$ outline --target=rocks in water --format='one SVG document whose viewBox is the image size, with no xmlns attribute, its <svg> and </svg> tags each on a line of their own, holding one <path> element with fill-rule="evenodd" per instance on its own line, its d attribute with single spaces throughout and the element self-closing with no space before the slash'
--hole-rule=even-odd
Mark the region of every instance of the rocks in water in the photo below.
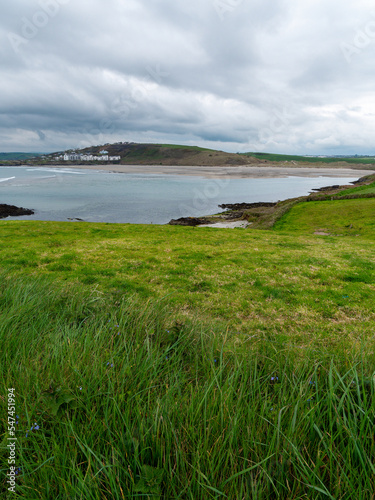
<svg viewBox="0 0 375 500">
<path fill-rule="evenodd" d="M 225 204 L 219 205 L 220 208 L 232 210 L 243 210 L 260 207 L 272 207 L 276 205 L 278 203 L 272 202 L 258 202 L 254 203 L 245 203 Z"/>
<path fill-rule="evenodd" d="M 168 224 L 171 225 L 193 226 L 197 226 L 203 224 L 208 224 L 212 221 L 210 219 L 206 218 L 185 217 L 182 217 L 182 218 L 170 220 Z"/>
<path fill-rule="evenodd" d="M 4 204 L 0 204 L 0 219 L 5 218 L 11 216 L 17 216 L 30 215 L 34 214 L 34 210 L 26 209 L 22 207 L 18 207 L 11 205 Z"/>
<path fill-rule="evenodd" d="M 340 188 L 344 186 L 337 185 L 331 185 L 333 186 L 329 186 L 318 188 L 313 188 L 312 191 L 321 192 L 328 191 Z M 346 186 L 349 187 L 351 186 Z"/>
</svg>

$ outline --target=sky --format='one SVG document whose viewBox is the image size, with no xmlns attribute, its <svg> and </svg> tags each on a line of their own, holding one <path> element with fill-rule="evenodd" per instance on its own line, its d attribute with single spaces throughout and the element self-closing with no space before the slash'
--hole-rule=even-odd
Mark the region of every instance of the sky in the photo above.
<svg viewBox="0 0 375 500">
<path fill-rule="evenodd" d="M 156 0 L 13 0 L 0 5 L 0 151 L 52 152 L 122 141 L 197 145 L 232 152 L 258 151 L 291 154 L 375 154 L 375 4 L 372 0 Z"/>
</svg>

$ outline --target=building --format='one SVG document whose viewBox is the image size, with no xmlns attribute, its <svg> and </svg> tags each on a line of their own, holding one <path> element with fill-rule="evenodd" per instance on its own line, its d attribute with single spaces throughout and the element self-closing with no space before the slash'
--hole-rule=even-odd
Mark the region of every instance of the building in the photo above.
<svg viewBox="0 0 375 500">
<path fill-rule="evenodd" d="M 121 160 L 121 156 L 110 156 L 107 154 L 102 154 L 101 156 L 97 156 L 90 154 L 79 154 L 74 152 L 72 153 L 66 153 L 62 156 L 59 158 L 63 158 L 65 162 L 66 161 L 117 161 Z"/>
<path fill-rule="evenodd" d="M 77 153 L 73 152 L 74 153 L 64 154 L 64 160 L 67 161 L 78 161 L 80 160 L 82 155 Z"/>
</svg>

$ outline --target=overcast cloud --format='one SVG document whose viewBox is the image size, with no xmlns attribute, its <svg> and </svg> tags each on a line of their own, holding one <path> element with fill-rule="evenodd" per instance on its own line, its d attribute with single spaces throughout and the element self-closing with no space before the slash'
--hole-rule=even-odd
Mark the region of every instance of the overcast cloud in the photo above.
<svg viewBox="0 0 375 500">
<path fill-rule="evenodd" d="M 0 151 L 55 151 L 117 141 L 153 142 L 193 144 L 229 151 L 260 151 L 307 154 L 374 154 L 375 124 L 375 4 L 369 0 L 186 0 L 13 0 L 0 5 L 0 64 L 2 76 L 0 83 Z"/>
</svg>

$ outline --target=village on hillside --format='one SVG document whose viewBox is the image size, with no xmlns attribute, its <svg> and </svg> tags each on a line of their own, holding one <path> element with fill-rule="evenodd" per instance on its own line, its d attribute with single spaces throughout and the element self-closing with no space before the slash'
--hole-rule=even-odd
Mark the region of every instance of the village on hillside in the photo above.
<svg viewBox="0 0 375 500">
<path fill-rule="evenodd" d="M 57 160 L 72 161 L 117 161 L 121 160 L 121 156 L 109 156 L 108 151 L 102 150 L 100 152 L 100 156 L 96 156 L 90 153 L 84 154 L 73 152 L 54 157 L 54 160 L 59 161 Z"/>
</svg>

